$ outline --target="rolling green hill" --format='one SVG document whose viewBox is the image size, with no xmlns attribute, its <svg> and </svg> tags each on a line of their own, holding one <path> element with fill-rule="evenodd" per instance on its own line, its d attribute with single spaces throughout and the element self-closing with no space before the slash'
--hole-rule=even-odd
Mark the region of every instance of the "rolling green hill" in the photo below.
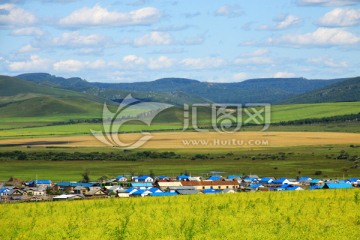
<svg viewBox="0 0 360 240">
<path fill-rule="evenodd" d="M 0 76 L 0 116 L 4 118 L 19 117 L 40 117 L 72 115 L 83 116 L 100 116 L 102 112 L 102 107 L 105 100 L 93 96 L 80 93 L 33 83 L 19 79 L 5 76 Z"/>
<path fill-rule="evenodd" d="M 17 76 L 17 78 L 37 83 L 43 85 L 55 87 L 83 93 L 118 102 L 120 102 L 129 94 L 140 100 L 148 102 L 159 102 L 177 105 L 212 102 L 205 98 L 176 90 L 170 90 L 166 92 L 153 89 L 131 90 L 118 88 L 117 84 L 90 83 L 80 78 L 66 78 L 54 76 L 46 73 L 29 73 L 27 74 L 22 74 Z"/>
<path fill-rule="evenodd" d="M 287 99 L 343 80 L 344 79 L 324 80 L 309 80 L 302 78 L 275 78 L 253 79 L 241 82 L 233 83 L 222 83 L 202 82 L 195 80 L 180 78 L 165 78 L 147 82 L 121 83 L 110 83 L 88 82 L 79 78 L 71 78 L 67 79 L 50 75 L 45 73 L 30 73 L 20 75 L 17 77 L 43 84 L 48 84 L 62 88 L 86 93 L 113 100 L 120 99 L 130 93 L 140 99 L 147 101 L 156 101 L 173 104 L 180 105 L 184 103 L 199 103 L 211 101 L 221 103 L 246 103 L 257 102 L 278 103 Z"/>
<path fill-rule="evenodd" d="M 285 101 L 283 102 L 287 104 L 300 103 L 309 103 L 332 102 L 345 102 L 360 101 L 360 77 L 356 77 L 332 84 L 323 88 L 318 89 L 298 96 Z"/>
</svg>

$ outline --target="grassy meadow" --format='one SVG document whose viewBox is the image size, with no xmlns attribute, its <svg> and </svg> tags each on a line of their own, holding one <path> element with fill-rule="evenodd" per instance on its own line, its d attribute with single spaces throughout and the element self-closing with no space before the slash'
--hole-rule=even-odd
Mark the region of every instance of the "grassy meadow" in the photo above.
<svg viewBox="0 0 360 240">
<path fill-rule="evenodd" d="M 106 159 L 100 160 L 49 160 L 49 158 L 37 160 L 15 160 L 6 158 L 0 160 L 0 180 L 7 180 L 11 177 L 22 179 L 51 179 L 55 181 L 73 181 L 80 180 L 85 169 L 89 169 L 91 180 L 96 180 L 103 176 L 114 177 L 119 175 L 144 174 L 154 173 L 160 175 L 176 176 L 186 171 L 194 175 L 211 175 L 210 171 L 220 171 L 222 175 L 238 174 L 242 175 L 255 174 L 262 176 L 287 177 L 291 178 L 301 175 L 307 175 L 313 177 L 326 177 L 337 178 L 358 177 L 360 173 L 359 168 L 353 168 L 356 164 L 353 160 L 337 159 L 342 150 L 350 156 L 359 156 L 359 148 L 354 148 L 347 145 L 334 145 L 332 146 L 307 146 L 274 148 L 268 147 L 257 149 L 221 149 L 217 148 L 211 149 L 177 149 L 171 150 L 177 154 L 172 157 L 144 157 L 142 153 L 145 149 L 139 149 L 125 152 L 111 148 L 68 148 L 60 147 L 50 148 L 36 147 L 20 149 L 25 152 L 32 153 L 65 152 L 69 153 L 84 152 L 89 153 L 93 152 L 114 153 L 124 156 L 124 160 L 110 160 Z M 1 150 L 7 152 L 19 149 L 14 147 L 8 147 Z M 158 153 L 169 151 L 169 149 L 154 149 L 153 152 Z M 321 175 L 315 175 L 315 171 L 321 171 Z"/>
<path fill-rule="evenodd" d="M 100 109 L 98 114 L 77 114 L 65 116 L 50 116 L 38 118 L 32 117 L 24 117 L 2 118 L 0 125 L 0 139 L 12 138 L 35 137 L 70 135 L 86 135 L 90 133 L 90 129 L 97 130 L 102 130 L 102 123 L 85 123 L 48 126 L 50 124 L 72 120 L 80 120 L 96 118 L 101 118 Z M 311 118 L 318 118 L 349 114 L 358 113 L 360 108 L 360 102 L 342 102 L 338 103 L 301 104 L 287 105 L 276 105 L 272 106 L 271 120 L 273 124 L 283 121 L 287 121 Z M 181 106 L 177 108 L 166 110 L 158 115 L 150 126 L 137 122 L 131 122 L 123 126 L 119 131 L 123 132 L 158 131 L 173 130 L 181 130 L 183 127 L 183 114 Z M 314 130 L 321 131 L 352 132 L 359 132 L 358 124 L 348 123 L 330 123 L 328 124 L 318 124 L 302 126 L 270 126 L 270 131 L 295 131 L 298 129 L 301 131 L 310 131 Z M 201 126 L 209 126 L 210 122 L 210 110 L 202 109 L 199 115 L 199 121 Z M 133 115 L 141 111 L 141 108 L 132 110 L 123 115 Z M 246 127 L 242 130 L 248 131 L 257 130 L 257 127 Z"/>
<path fill-rule="evenodd" d="M 0 210 L 2 218 L 0 222 L 0 238 L 5 240 L 10 239 L 126 239 L 272 239 L 319 239 L 356 240 L 360 238 L 360 189 L 352 190 L 328 190 L 277 192 L 238 193 L 233 194 L 185 196 L 158 198 L 154 197 L 123 199 L 114 199 L 62 202 L 6 204 L 0 206 Z"/>
</svg>

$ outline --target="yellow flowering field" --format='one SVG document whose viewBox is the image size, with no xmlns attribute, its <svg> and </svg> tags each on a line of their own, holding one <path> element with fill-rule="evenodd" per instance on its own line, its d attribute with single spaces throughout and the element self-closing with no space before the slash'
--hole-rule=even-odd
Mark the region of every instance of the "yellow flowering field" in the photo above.
<svg viewBox="0 0 360 240">
<path fill-rule="evenodd" d="M 0 204 L 0 239 L 121 239 L 272 239 L 360 239 L 360 188 L 349 190 L 325 190 L 282 192 L 264 192 L 211 195 L 200 195 L 168 197 L 147 197 L 143 198 L 87 200 L 60 202 L 4 204 Z"/>
</svg>

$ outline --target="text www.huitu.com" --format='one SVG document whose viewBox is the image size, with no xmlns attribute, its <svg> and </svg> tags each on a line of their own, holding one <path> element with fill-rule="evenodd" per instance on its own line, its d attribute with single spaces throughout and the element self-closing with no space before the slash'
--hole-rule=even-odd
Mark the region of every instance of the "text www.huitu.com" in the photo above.
<svg viewBox="0 0 360 240">
<path fill-rule="evenodd" d="M 231 139 L 214 139 L 210 140 L 200 139 L 183 139 L 182 142 L 184 146 L 268 146 L 270 141 L 262 139 L 252 140 Z"/>
</svg>

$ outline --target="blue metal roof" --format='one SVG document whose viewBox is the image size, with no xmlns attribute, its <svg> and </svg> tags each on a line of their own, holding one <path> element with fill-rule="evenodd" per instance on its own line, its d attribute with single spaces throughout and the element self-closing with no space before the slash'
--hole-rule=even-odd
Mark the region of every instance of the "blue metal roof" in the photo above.
<svg viewBox="0 0 360 240">
<path fill-rule="evenodd" d="M 229 178 L 228 179 L 232 180 L 235 179 L 241 179 L 241 176 L 239 175 L 231 175 L 227 177 Z"/>
<path fill-rule="evenodd" d="M 252 184 L 248 187 L 254 189 L 258 188 L 262 186 L 261 184 Z"/>
<path fill-rule="evenodd" d="M 301 176 L 300 178 L 299 176 L 299 181 L 307 181 L 311 180 L 311 178 L 307 176 Z"/>
<path fill-rule="evenodd" d="M 122 178 L 127 178 L 121 175 L 120 175 L 116 177 L 116 180 L 118 180 Z"/>
<path fill-rule="evenodd" d="M 221 191 L 212 189 L 206 189 L 202 191 L 204 194 L 210 194 L 221 193 Z"/>
<path fill-rule="evenodd" d="M 162 196 L 175 196 L 179 194 L 176 192 L 157 192 L 155 193 L 151 193 L 150 196 L 155 196 L 153 197 Z"/>
<path fill-rule="evenodd" d="M 349 181 L 353 183 L 354 182 L 356 182 L 360 179 L 358 178 L 350 178 Z"/>
<path fill-rule="evenodd" d="M 131 186 L 134 187 L 152 187 L 153 185 L 152 183 L 146 182 L 139 183 L 135 182 L 131 182 Z"/>
<path fill-rule="evenodd" d="M 181 175 L 177 176 L 177 179 L 187 179 L 191 176 L 185 175 Z"/>
<path fill-rule="evenodd" d="M 288 179 L 285 178 L 280 178 L 275 180 L 271 183 L 278 184 L 283 184 L 284 181 Z"/>
<path fill-rule="evenodd" d="M 132 195 L 139 195 L 143 194 L 146 190 L 138 190 L 134 192 L 133 191 Z"/>
<path fill-rule="evenodd" d="M 326 183 L 323 187 L 323 188 L 336 189 L 345 189 L 354 188 L 351 184 L 341 183 Z"/>
<path fill-rule="evenodd" d="M 0 189 L 0 193 L 1 193 L 5 192 L 10 191 L 8 188 L 4 187 Z"/>
<path fill-rule="evenodd" d="M 149 189 L 148 190 L 152 192 L 152 193 L 162 191 L 160 189 L 153 187 Z"/>
<path fill-rule="evenodd" d="M 137 189 L 130 187 L 132 188 L 129 188 L 124 192 L 128 193 L 132 192 L 132 191 Z"/>
<path fill-rule="evenodd" d="M 210 176 L 208 179 L 208 180 L 215 181 L 221 180 L 221 176 L 215 175 L 214 176 Z"/>
<path fill-rule="evenodd" d="M 324 185 L 318 186 L 319 185 L 314 185 L 309 188 L 308 189 L 308 190 L 312 190 L 319 189 L 323 188 Z"/>
<path fill-rule="evenodd" d="M 99 184 L 97 183 L 86 183 L 70 182 L 60 182 L 56 184 L 57 186 L 64 187 L 78 187 L 76 186 L 89 187 L 96 186 Z"/>
<path fill-rule="evenodd" d="M 259 182 L 264 183 L 268 183 L 273 181 L 273 179 L 269 177 L 263 177 L 265 178 L 261 178 L 259 181 Z"/>
</svg>

